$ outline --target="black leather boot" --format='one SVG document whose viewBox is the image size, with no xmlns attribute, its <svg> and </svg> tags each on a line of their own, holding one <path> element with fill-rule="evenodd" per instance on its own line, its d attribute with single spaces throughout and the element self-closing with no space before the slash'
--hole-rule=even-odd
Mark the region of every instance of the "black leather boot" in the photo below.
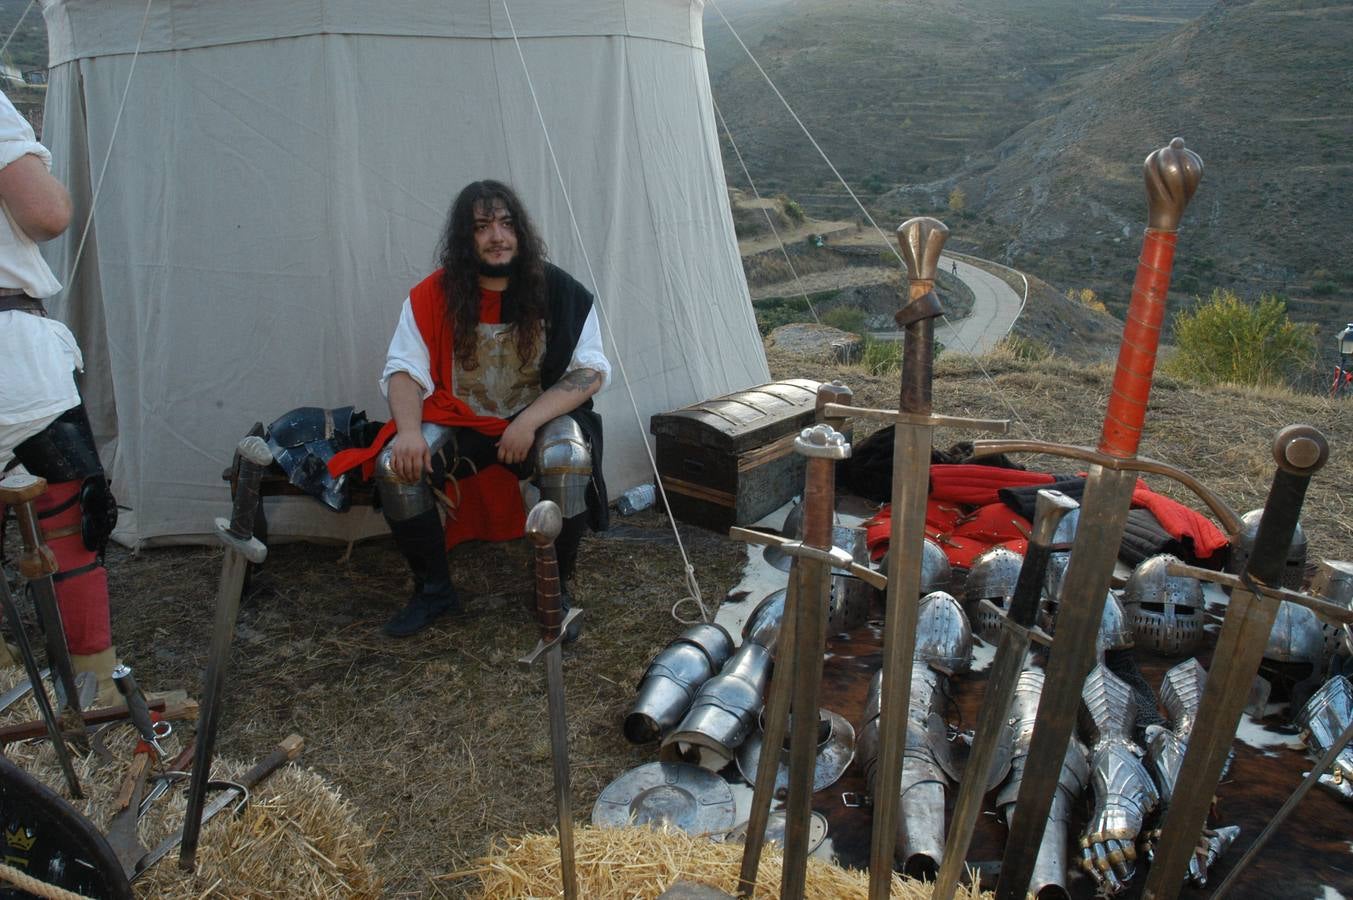
<svg viewBox="0 0 1353 900">
<path fill-rule="evenodd" d="M 451 582 L 446 554 L 444 529 L 437 511 L 432 509 L 410 519 L 399 522 L 389 522 L 397 547 L 407 559 L 414 577 L 415 589 L 407 605 L 384 624 L 383 631 L 389 637 L 408 637 L 420 631 L 445 614 L 457 615 L 462 612 L 460 600 Z"/>
</svg>

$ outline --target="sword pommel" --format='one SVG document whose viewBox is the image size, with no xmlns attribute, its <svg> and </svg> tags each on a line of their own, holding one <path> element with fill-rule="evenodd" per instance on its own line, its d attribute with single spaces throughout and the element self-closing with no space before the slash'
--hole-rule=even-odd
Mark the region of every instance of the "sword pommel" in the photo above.
<svg viewBox="0 0 1353 900">
<path fill-rule="evenodd" d="M 1203 163 L 1198 154 L 1186 148 L 1182 138 L 1174 137 L 1167 146 L 1152 152 L 1143 163 L 1149 207 L 1148 228 L 1171 232 L 1176 231 L 1185 209 L 1200 183 L 1203 172 Z"/>
<path fill-rule="evenodd" d="M 845 436 L 826 424 L 822 424 L 803 429 L 794 442 L 795 450 L 802 455 L 811 458 L 822 458 L 834 460 L 849 458 L 851 448 Z"/>
<path fill-rule="evenodd" d="M 1274 445 L 1274 458 L 1280 468 L 1293 475 L 1302 476 L 1310 476 L 1323 467 L 1328 458 L 1329 448 L 1327 440 L 1320 431 L 1309 425 L 1291 425 L 1281 430 L 1276 437 Z"/>
<path fill-rule="evenodd" d="M 553 543 L 562 530 L 562 513 L 559 506 L 551 500 L 542 500 L 534 506 L 528 514 L 525 526 L 525 534 L 534 546 L 543 547 Z"/>
<path fill-rule="evenodd" d="M 1079 508 L 1079 503 L 1062 492 L 1050 489 L 1041 489 L 1036 493 L 1035 513 L 1031 541 L 1043 547 L 1049 547 L 1054 541 L 1055 534 L 1063 518 L 1073 510 Z"/>
<path fill-rule="evenodd" d="M 938 271 L 939 259 L 949 231 L 944 223 L 932 217 L 914 217 L 905 221 L 898 227 L 897 232 L 900 249 L 908 270 L 908 279 L 913 282 L 933 282 Z"/>
<path fill-rule="evenodd" d="M 253 530 L 260 498 L 260 485 L 264 469 L 273 462 L 273 456 L 265 441 L 256 435 L 249 435 L 240 441 L 236 449 L 237 475 L 235 484 L 231 518 L 224 529 L 218 528 L 218 536 L 228 548 L 237 549 L 257 564 L 263 562 L 262 558 L 254 559 L 260 550 L 266 557 L 266 550 L 261 543 L 253 539 Z"/>
</svg>

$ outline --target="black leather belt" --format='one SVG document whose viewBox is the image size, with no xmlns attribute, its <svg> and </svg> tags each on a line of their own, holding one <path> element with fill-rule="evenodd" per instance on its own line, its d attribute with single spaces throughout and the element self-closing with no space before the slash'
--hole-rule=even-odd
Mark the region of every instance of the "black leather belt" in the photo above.
<svg viewBox="0 0 1353 900">
<path fill-rule="evenodd" d="M 0 312 L 9 311 L 20 311 L 45 317 L 47 314 L 42 300 L 28 296 L 22 289 L 0 289 Z"/>
</svg>

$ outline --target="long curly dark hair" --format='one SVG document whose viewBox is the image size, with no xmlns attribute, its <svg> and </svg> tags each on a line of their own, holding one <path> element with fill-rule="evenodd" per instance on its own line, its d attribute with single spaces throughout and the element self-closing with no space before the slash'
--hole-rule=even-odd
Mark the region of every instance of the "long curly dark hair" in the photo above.
<svg viewBox="0 0 1353 900">
<path fill-rule="evenodd" d="M 534 358 L 546 310 L 545 271 L 546 247 L 537 234 L 521 201 L 507 185 L 493 180 L 472 182 L 459 193 L 450 210 L 438 250 L 439 263 L 443 269 L 442 284 L 448 319 L 453 328 L 455 357 L 462 368 L 472 371 L 478 364 L 475 355 L 480 309 L 480 261 L 475 249 L 475 212 L 501 207 L 511 215 L 517 240 L 517 249 L 507 287 L 502 299 L 502 322 L 514 328 L 516 349 L 523 361 Z"/>
</svg>

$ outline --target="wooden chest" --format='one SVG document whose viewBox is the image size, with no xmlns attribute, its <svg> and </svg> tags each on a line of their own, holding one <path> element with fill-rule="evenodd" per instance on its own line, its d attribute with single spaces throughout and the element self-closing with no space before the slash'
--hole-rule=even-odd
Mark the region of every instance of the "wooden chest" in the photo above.
<svg viewBox="0 0 1353 900">
<path fill-rule="evenodd" d="M 734 525 L 750 525 L 802 492 L 806 459 L 793 451 L 793 440 L 801 430 L 813 424 L 818 381 L 790 379 L 763 385 L 651 417 L 650 430 L 656 437 L 656 464 L 673 513 L 677 520 L 724 533 Z"/>
</svg>

